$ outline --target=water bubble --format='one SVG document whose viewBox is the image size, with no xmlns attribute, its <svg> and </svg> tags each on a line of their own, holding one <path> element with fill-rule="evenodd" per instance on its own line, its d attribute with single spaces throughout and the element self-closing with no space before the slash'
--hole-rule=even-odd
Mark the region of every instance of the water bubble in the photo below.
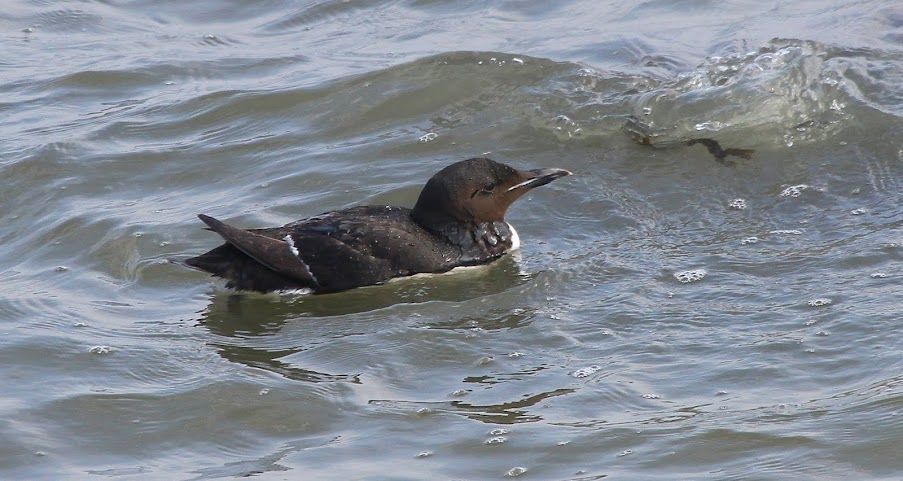
<svg viewBox="0 0 903 481">
<path fill-rule="evenodd" d="M 810 326 L 816 324 L 818 320 L 812 319 L 809 320 L 808 319 L 805 323 L 806 326 Z"/>
<path fill-rule="evenodd" d="M 111 353 L 113 349 L 109 346 L 103 345 L 97 345 L 99 346 L 94 346 L 89 349 L 89 353 L 94 354 L 102 355 Z"/>
<path fill-rule="evenodd" d="M 486 439 L 484 442 L 485 445 L 489 445 L 502 444 L 506 442 L 507 438 L 503 436 L 497 436 Z"/>
<path fill-rule="evenodd" d="M 758 238 L 754 236 L 750 236 L 752 237 L 747 237 L 741 240 L 741 245 L 748 245 L 755 244 L 759 242 Z"/>
<path fill-rule="evenodd" d="M 555 444 L 558 446 L 565 446 L 569 444 L 570 444 L 571 441 L 567 440 L 562 440 L 564 441 L 559 441 Z"/>
<path fill-rule="evenodd" d="M 423 458 L 431 456 L 434 454 L 432 451 L 422 451 L 416 455 L 416 458 Z"/>
<path fill-rule="evenodd" d="M 525 355 L 525 353 L 517 351 L 516 351 L 508 354 L 508 357 L 512 359 L 520 358 L 521 357 Z"/>
<path fill-rule="evenodd" d="M 175 81 L 169 80 L 164 82 L 164 85 L 170 86 L 175 85 Z"/>
<path fill-rule="evenodd" d="M 523 59 L 515 57 L 513 59 L 512 57 L 512 62 L 522 65 L 525 63 Z"/>
<path fill-rule="evenodd" d="M 824 331 L 819 331 L 815 333 L 817 334 L 815 335 L 820 336 L 828 336 L 829 334 L 828 332 Z"/>
<path fill-rule="evenodd" d="M 653 393 L 647 393 L 642 395 L 642 398 L 647 399 L 660 399 L 661 397 L 660 395 Z"/>
<path fill-rule="evenodd" d="M 430 132 L 418 138 L 418 142 L 425 143 L 430 142 L 438 138 L 438 134 L 433 132 Z"/>
<path fill-rule="evenodd" d="M 505 476 L 510 477 L 517 477 L 523 474 L 527 471 L 527 468 L 518 466 L 517 466 L 510 469 L 506 472 Z"/>
<path fill-rule="evenodd" d="M 262 388 L 258 393 L 259 396 L 264 396 L 270 393 L 270 389 L 268 388 Z"/>
<path fill-rule="evenodd" d="M 723 396 L 728 394 L 728 392 L 726 391 L 720 390 L 715 393 L 716 396 Z"/>
<path fill-rule="evenodd" d="M 623 457 L 633 453 L 633 451 L 629 449 L 627 449 L 622 451 L 616 456 L 621 457 Z"/>
<path fill-rule="evenodd" d="M 59 265 L 61 266 L 56 266 L 54 270 L 57 272 L 64 272 L 68 270 L 69 269 L 65 266 Z"/>
<path fill-rule="evenodd" d="M 73 327 L 85 327 L 88 325 L 84 322 L 78 321 L 73 323 Z"/>
<path fill-rule="evenodd" d="M 43 457 L 47 455 L 47 453 L 43 451 L 35 451 L 34 454 L 36 456 Z"/>
<path fill-rule="evenodd" d="M 678 272 L 673 275 L 679 282 L 684 283 L 690 283 L 699 281 L 703 279 L 707 274 L 706 270 L 700 269 L 691 270 Z"/>
<path fill-rule="evenodd" d="M 493 436 L 497 436 L 504 435 L 509 433 L 509 430 L 502 428 L 496 428 L 489 431 L 489 434 Z"/>
<path fill-rule="evenodd" d="M 494 358 L 491 356 L 485 356 L 480 358 L 477 362 L 478 365 L 486 365 L 492 362 L 493 362 Z"/>
<path fill-rule="evenodd" d="M 887 276 L 887 274 L 883 272 L 875 272 L 869 275 L 872 278 L 886 278 Z"/>
<path fill-rule="evenodd" d="M 807 302 L 807 305 L 811 307 L 819 307 L 828 305 L 832 304 L 832 300 L 828 298 L 817 298 L 811 300 Z"/>
<path fill-rule="evenodd" d="M 433 413 L 432 409 L 425 407 L 421 408 L 419 408 L 416 412 L 416 414 L 423 416 L 428 415 Z"/>
<path fill-rule="evenodd" d="M 860 215 L 864 214 L 868 212 L 867 209 L 861 208 L 856 208 L 850 212 L 852 216 L 853 215 Z"/>
<path fill-rule="evenodd" d="M 642 110 L 644 115 L 651 115 L 652 111 L 652 108 L 648 107 L 644 107 Z"/>
<path fill-rule="evenodd" d="M 787 187 L 782 190 L 780 194 L 781 197 L 791 197 L 795 198 L 800 196 L 804 190 L 810 188 L 810 186 L 805 184 L 800 184 Z"/>
<path fill-rule="evenodd" d="M 451 395 L 449 396 L 456 397 L 462 397 L 468 394 L 469 391 L 466 389 L 458 389 L 449 394 Z"/>
<path fill-rule="evenodd" d="M 597 365 L 592 365 L 586 367 L 580 368 L 574 371 L 570 374 L 572 377 L 579 378 L 584 378 L 589 376 L 601 370 L 601 367 Z"/>
<path fill-rule="evenodd" d="M 729 208 L 737 210 L 744 210 L 747 208 L 747 204 L 745 200 L 741 198 L 737 198 L 730 201 L 728 205 Z"/>
<path fill-rule="evenodd" d="M 794 141 L 793 136 L 789 134 L 786 134 L 783 136 L 785 144 L 787 147 L 791 147 L 794 145 Z"/>
</svg>

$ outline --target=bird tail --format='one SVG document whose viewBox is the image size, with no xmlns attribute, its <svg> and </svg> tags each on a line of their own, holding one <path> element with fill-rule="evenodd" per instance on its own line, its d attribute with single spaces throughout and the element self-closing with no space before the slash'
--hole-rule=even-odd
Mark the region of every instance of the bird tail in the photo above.
<svg viewBox="0 0 903 481">
<path fill-rule="evenodd" d="M 281 289 L 316 288 L 318 284 L 308 268 L 286 242 L 249 231 L 236 228 L 211 217 L 202 214 L 198 216 L 210 229 L 223 237 L 226 243 L 203 254 L 180 262 L 185 265 L 229 280 L 227 286 L 238 289 L 265 292 Z"/>
</svg>

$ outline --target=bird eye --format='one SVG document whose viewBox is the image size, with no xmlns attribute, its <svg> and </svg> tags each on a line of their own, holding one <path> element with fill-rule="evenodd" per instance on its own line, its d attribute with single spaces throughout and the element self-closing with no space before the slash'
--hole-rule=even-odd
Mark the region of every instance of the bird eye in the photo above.
<svg viewBox="0 0 903 481">
<path fill-rule="evenodd" d="M 493 182 L 494 183 L 489 183 L 478 189 L 474 191 L 471 197 L 474 197 L 479 194 L 482 195 L 491 195 L 497 184 Z"/>
</svg>

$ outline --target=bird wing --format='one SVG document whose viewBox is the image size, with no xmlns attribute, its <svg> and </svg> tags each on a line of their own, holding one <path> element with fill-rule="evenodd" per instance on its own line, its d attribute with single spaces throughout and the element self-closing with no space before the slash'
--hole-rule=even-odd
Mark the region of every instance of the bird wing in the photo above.
<svg viewBox="0 0 903 481">
<path fill-rule="evenodd" d="M 318 287 L 318 283 L 316 278 L 291 244 L 286 240 L 279 240 L 254 232 L 233 227 L 207 215 L 199 214 L 199 219 L 221 236 L 230 244 L 261 264 L 277 273 Z"/>
</svg>

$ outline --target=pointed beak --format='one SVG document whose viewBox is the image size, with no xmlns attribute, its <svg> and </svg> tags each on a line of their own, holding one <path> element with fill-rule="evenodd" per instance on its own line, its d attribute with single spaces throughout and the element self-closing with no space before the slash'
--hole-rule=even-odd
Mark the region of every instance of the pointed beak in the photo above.
<svg viewBox="0 0 903 481">
<path fill-rule="evenodd" d="M 539 186 L 545 185 L 561 177 L 572 175 L 571 171 L 555 168 L 544 168 L 542 169 L 535 169 L 526 171 L 522 171 L 522 176 L 525 180 L 511 187 L 506 191 L 510 192 L 520 190 L 526 191 Z"/>
</svg>

